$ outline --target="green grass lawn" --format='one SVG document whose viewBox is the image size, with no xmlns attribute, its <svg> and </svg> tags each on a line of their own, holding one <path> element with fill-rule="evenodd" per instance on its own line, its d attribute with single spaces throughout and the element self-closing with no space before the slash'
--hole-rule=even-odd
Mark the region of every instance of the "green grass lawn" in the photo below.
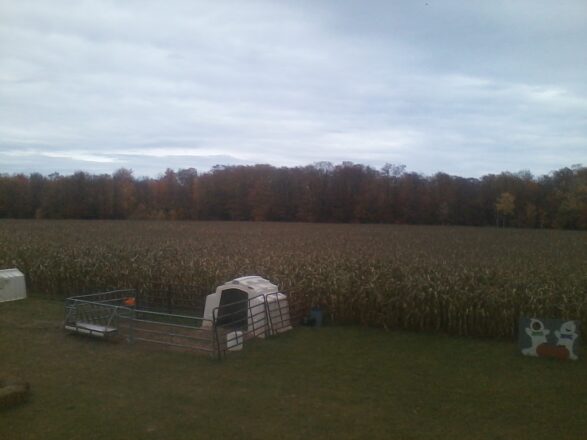
<svg viewBox="0 0 587 440">
<path fill-rule="evenodd" d="M 575 362 L 525 358 L 517 354 L 515 343 L 393 332 L 355 327 L 300 328 L 279 337 L 253 343 L 221 362 L 195 355 L 102 341 L 64 333 L 61 327 L 62 303 L 37 299 L 0 304 L 0 374 L 18 375 L 32 383 L 29 403 L 0 412 L 0 440 L 33 439 L 255 439 L 311 439 L 315 438 L 350 439 L 587 439 L 587 369 L 585 360 Z"/>
</svg>

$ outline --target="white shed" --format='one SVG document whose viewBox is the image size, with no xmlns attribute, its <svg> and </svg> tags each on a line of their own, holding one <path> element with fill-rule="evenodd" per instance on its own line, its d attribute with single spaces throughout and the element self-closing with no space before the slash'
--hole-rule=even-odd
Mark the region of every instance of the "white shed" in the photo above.
<svg viewBox="0 0 587 440">
<path fill-rule="evenodd" d="M 11 269 L 0 270 L 0 302 L 12 301 L 26 298 L 26 287 L 24 274 L 15 268 Z"/>
<path fill-rule="evenodd" d="M 214 309 L 219 307 L 216 318 L 221 324 L 224 319 L 229 322 L 238 322 L 250 332 L 257 336 L 264 337 L 267 323 L 267 314 L 265 308 L 267 302 L 273 328 L 268 330 L 272 333 L 280 332 L 291 329 L 287 299 L 286 295 L 278 292 L 278 286 L 259 276 L 248 276 L 235 279 L 217 287 L 216 291 L 206 297 L 204 319 L 209 320 L 204 323 L 209 325 L 213 318 Z"/>
</svg>

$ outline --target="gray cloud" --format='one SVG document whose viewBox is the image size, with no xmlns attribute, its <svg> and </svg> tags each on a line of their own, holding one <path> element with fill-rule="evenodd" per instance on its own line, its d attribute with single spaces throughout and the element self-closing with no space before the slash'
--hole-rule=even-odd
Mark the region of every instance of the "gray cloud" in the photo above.
<svg viewBox="0 0 587 440">
<path fill-rule="evenodd" d="M 0 62 L 0 172 L 71 172 L 77 169 L 106 173 L 124 165 L 140 175 L 155 175 L 165 169 L 192 166 L 204 171 L 216 163 L 271 163 L 277 165 L 302 165 L 321 160 L 349 160 L 379 167 L 386 162 L 405 163 L 410 169 L 427 173 L 441 171 L 468 176 L 524 168 L 540 173 L 587 160 L 587 89 L 583 74 L 587 69 L 583 46 L 587 38 L 587 8 L 582 0 L 556 3 L 541 1 L 466 2 L 430 0 L 426 2 L 347 1 L 303 2 L 147 2 L 3 2 L 0 6 Z"/>
</svg>

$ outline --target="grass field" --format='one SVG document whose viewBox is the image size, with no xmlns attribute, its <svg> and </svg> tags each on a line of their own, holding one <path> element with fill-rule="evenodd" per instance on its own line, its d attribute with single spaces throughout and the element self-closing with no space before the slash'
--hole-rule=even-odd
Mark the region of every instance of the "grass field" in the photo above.
<svg viewBox="0 0 587 440">
<path fill-rule="evenodd" d="M 301 328 L 280 337 L 253 344 L 222 362 L 194 355 L 99 341 L 62 332 L 62 302 L 35 299 L 0 304 L 0 374 L 17 374 L 31 383 L 32 394 L 29 403 L 0 412 L 0 438 L 13 440 L 90 439 L 294 439 L 317 438 L 340 439 L 558 439 L 584 440 L 587 429 L 587 366 L 584 359 L 574 362 L 526 358 L 518 355 L 514 343 L 341 326 L 313 329 Z"/>
<path fill-rule="evenodd" d="M 2 220 L 0 224 L 0 267 L 18 267 L 26 274 L 29 288 L 37 294 L 59 297 L 104 289 L 129 287 L 141 289 L 177 284 L 192 286 L 188 294 L 206 294 L 225 281 L 244 275 L 261 275 L 278 284 L 280 288 L 310 305 L 320 304 L 336 322 L 365 324 L 378 327 L 482 337 L 514 338 L 518 316 L 524 314 L 587 320 L 587 232 L 482 228 L 379 225 L 192 222 L 68 221 L 22 221 Z"/>
</svg>

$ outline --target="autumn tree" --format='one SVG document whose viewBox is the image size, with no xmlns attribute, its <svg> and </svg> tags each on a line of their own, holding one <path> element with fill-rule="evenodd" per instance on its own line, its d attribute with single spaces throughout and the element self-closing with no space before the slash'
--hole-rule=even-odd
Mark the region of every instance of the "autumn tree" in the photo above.
<svg viewBox="0 0 587 440">
<path fill-rule="evenodd" d="M 505 192 L 500 195 L 495 204 L 496 208 L 497 216 L 497 224 L 499 227 L 499 220 L 501 216 L 501 226 L 506 226 L 507 222 L 507 218 L 514 214 L 515 206 L 515 196 L 508 192 Z"/>
</svg>

